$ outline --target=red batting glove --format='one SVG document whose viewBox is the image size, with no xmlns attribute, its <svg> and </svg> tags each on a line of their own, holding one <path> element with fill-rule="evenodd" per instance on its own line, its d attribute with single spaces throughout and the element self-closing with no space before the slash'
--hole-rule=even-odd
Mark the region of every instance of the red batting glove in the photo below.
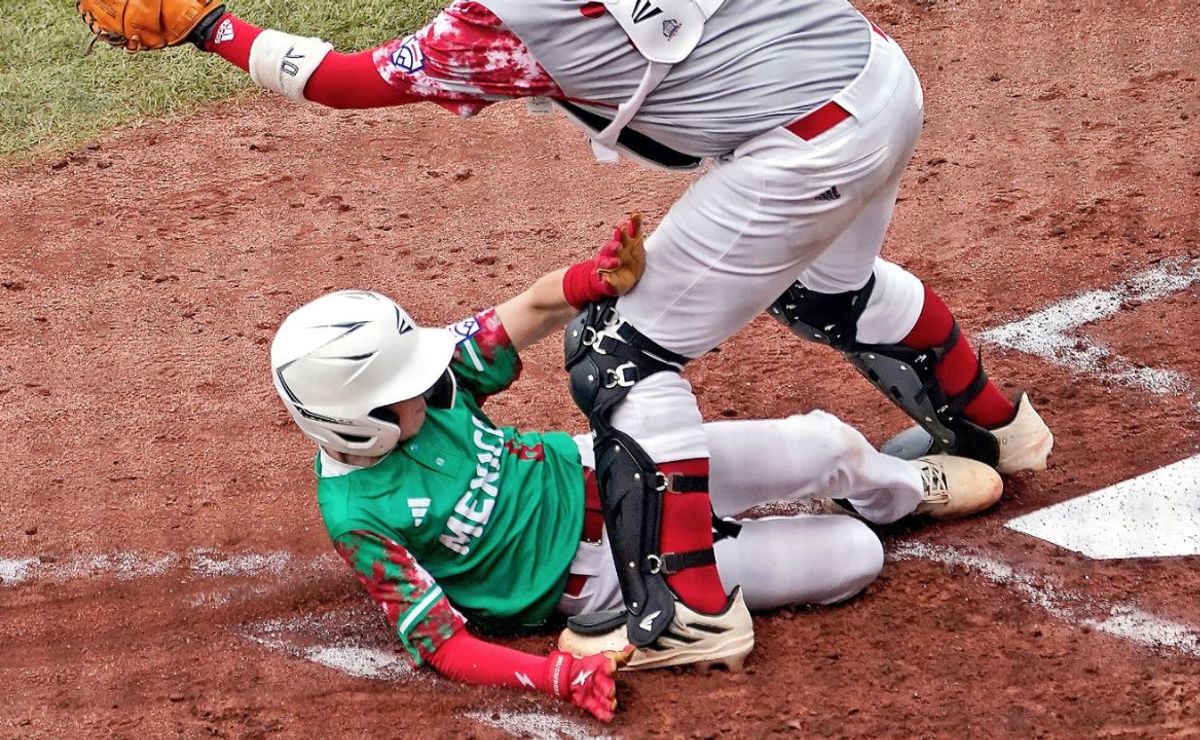
<svg viewBox="0 0 1200 740">
<path fill-rule="evenodd" d="M 611 239 L 591 258 L 569 267 L 563 279 L 563 292 L 568 304 L 577 309 L 582 309 L 588 303 L 625 294 L 636 284 L 644 271 L 645 259 L 641 215 L 633 214 L 619 226 L 614 228 Z"/>
<path fill-rule="evenodd" d="M 573 704 L 587 711 L 602 722 L 610 722 L 617 707 L 615 674 L 619 666 L 624 665 L 632 655 L 635 648 L 631 645 L 621 652 L 610 651 L 576 659 L 571 654 L 556 650 L 551 652 L 547 658 L 546 688 L 551 695 L 568 700 Z"/>
</svg>

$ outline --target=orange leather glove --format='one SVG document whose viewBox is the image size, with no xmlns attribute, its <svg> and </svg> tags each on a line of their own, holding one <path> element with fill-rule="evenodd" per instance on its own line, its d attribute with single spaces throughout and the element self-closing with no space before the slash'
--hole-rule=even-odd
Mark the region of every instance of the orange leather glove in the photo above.
<svg viewBox="0 0 1200 740">
<path fill-rule="evenodd" d="M 97 39 L 132 52 L 159 49 L 188 42 L 194 29 L 206 20 L 210 23 L 219 17 L 224 8 L 220 0 L 77 0 L 77 8 L 88 29 L 95 35 L 94 44 Z"/>
</svg>

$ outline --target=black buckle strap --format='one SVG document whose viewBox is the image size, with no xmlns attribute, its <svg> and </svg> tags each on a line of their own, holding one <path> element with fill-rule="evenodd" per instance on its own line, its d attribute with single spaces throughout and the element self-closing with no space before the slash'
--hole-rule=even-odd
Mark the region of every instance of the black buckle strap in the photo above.
<svg viewBox="0 0 1200 740">
<path fill-rule="evenodd" d="M 716 564 L 715 554 L 712 548 L 681 553 L 646 554 L 642 572 L 652 575 L 659 574 L 670 575 L 691 568 Z"/>
<path fill-rule="evenodd" d="M 951 420 L 961 415 L 964 408 L 982 393 L 988 383 L 989 379 L 983 368 L 981 360 L 981 352 L 977 356 L 977 374 L 968 386 L 960 393 L 953 398 L 949 402 L 944 408 L 944 412 Z"/>
<path fill-rule="evenodd" d="M 967 387 L 952 397 L 944 393 L 936 376 L 936 369 L 945 356 L 958 342 L 961 336 L 961 331 L 956 321 L 948 338 L 941 344 L 923 351 L 932 354 L 932 362 L 925 358 L 919 359 L 929 377 L 922 384 L 922 391 L 934 403 L 937 413 L 949 421 L 961 416 L 963 409 L 978 396 L 986 387 L 989 379 L 982 366 L 982 349 L 977 352 L 977 373 Z"/>
<path fill-rule="evenodd" d="M 688 475 L 673 473 L 669 477 L 660 472 L 656 474 L 659 482 L 659 489 L 669 493 L 683 494 L 688 493 L 709 493 L 709 475 Z"/>
<path fill-rule="evenodd" d="M 690 358 L 668 350 L 647 337 L 628 322 L 624 322 L 618 326 L 615 333 L 626 343 L 655 360 L 679 366 L 675 369 L 680 369 L 689 362 Z"/>
</svg>

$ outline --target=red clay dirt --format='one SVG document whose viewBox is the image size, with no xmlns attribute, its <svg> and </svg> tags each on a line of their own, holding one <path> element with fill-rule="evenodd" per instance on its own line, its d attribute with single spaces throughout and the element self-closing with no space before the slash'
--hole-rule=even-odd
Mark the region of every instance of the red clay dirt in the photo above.
<svg viewBox="0 0 1200 740">
<path fill-rule="evenodd" d="M 1200 732 L 1200 660 L 1169 650 L 1155 651 L 1058 619 L 1017 592 L 967 570 L 918 559 L 893 562 L 864 596 L 837 608 L 784 610 L 755 619 L 759 643 L 743 675 L 663 672 L 622 677 L 618 718 L 605 727 L 547 699 L 457 686 L 427 672 L 390 681 L 355 678 L 299 656 L 249 640 L 268 624 L 300 620 L 312 627 L 300 638 L 396 649 L 349 572 L 331 558 L 314 503 L 309 444 L 291 427 L 268 382 L 268 341 L 283 315 L 331 288 L 368 287 L 396 296 L 423 323 L 449 322 L 498 301 L 542 273 L 590 253 L 624 212 L 640 208 L 657 223 L 690 178 L 591 162 L 583 138 L 559 117 L 527 117 L 520 103 L 501 105 L 465 123 L 429 107 L 340 114 L 267 97 L 212 106 L 187 121 L 127 129 L 63 158 L 7 168 L 0 188 L 0 408 L 6 476 L 0 559 L 36 558 L 31 577 L 0 584 L 0 736 L 501 736 L 506 733 L 465 713 L 537 712 L 576 723 L 572 732 L 638 736 L 1184 736 Z M 977 333 L 1084 290 L 1106 287 L 1165 258 L 1200 258 L 1199 36 L 1193 2 L 908 0 L 866 3 L 863 9 L 906 47 L 926 86 L 927 126 L 904 186 L 887 252 L 941 291 L 968 331 Z M 1010 479 L 998 509 L 971 521 L 888 532 L 889 548 L 910 541 L 959 546 L 1034 573 L 1098 603 L 1128 602 L 1185 623 L 1199 624 L 1197 558 L 1096 562 L 1002 529 L 1008 519 L 1197 453 L 1200 414 L 1186 396 L 1155 396 L 1080 376 L 1021 353 L 987 350 L 988 371 L 1008 389 L 1028 388 L 1059 439 L 1049 472 Z M 904 420 L 829 350 L 801 344 L 768 319 L 761 319 L 690 371 L 707 417 L 759 418 L 823 407 L 842 416 L 880 443 Z M 1184 373 L 1196 388 L 1196 286 L 1159 305 L 1137 307 L 1088 331 L 1128 357 Z M 528 354 L 524 376 L 511 392 L 490 402 L 493 418 L 530 427 L 580 429 L 552 339 Z M 115 565 L 79 576 L 80 557 L 124 552 L 150 558 L 198 551 L 229 555 L 291 552 L 277 574 L 205 572 L 173 562 L 139 578 Z M 548 649 L 550 634 L 517 640 L 526 649 Z"/>
</svg>

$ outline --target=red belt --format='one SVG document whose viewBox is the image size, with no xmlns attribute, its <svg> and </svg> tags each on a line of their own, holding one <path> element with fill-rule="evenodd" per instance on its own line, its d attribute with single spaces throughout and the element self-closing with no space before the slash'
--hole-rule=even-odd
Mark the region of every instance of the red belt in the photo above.
<svg viewBox="0 0 1200 740">
<path fill-rule="evenodd" d="M 585 506 L 583 527 L 581 541 L 590 544 L 601 544 L 604 522 L 598 487 L 593 469 L 585 468 Z M 566 595 L 578 598 L 589 576 L 571 573 L 569 574 L 565 590 Z"/>
<path fill-rule="evenodd" d="M 784 127 L 803 140 L 810 140 L 828 131 L 851 116 L 842 106 L 833 101 L 829 101 L 803 117 Z M 885 39 L 889 38 L 875 23 L 870 23 L 872 30 Z"/>
</svg>

